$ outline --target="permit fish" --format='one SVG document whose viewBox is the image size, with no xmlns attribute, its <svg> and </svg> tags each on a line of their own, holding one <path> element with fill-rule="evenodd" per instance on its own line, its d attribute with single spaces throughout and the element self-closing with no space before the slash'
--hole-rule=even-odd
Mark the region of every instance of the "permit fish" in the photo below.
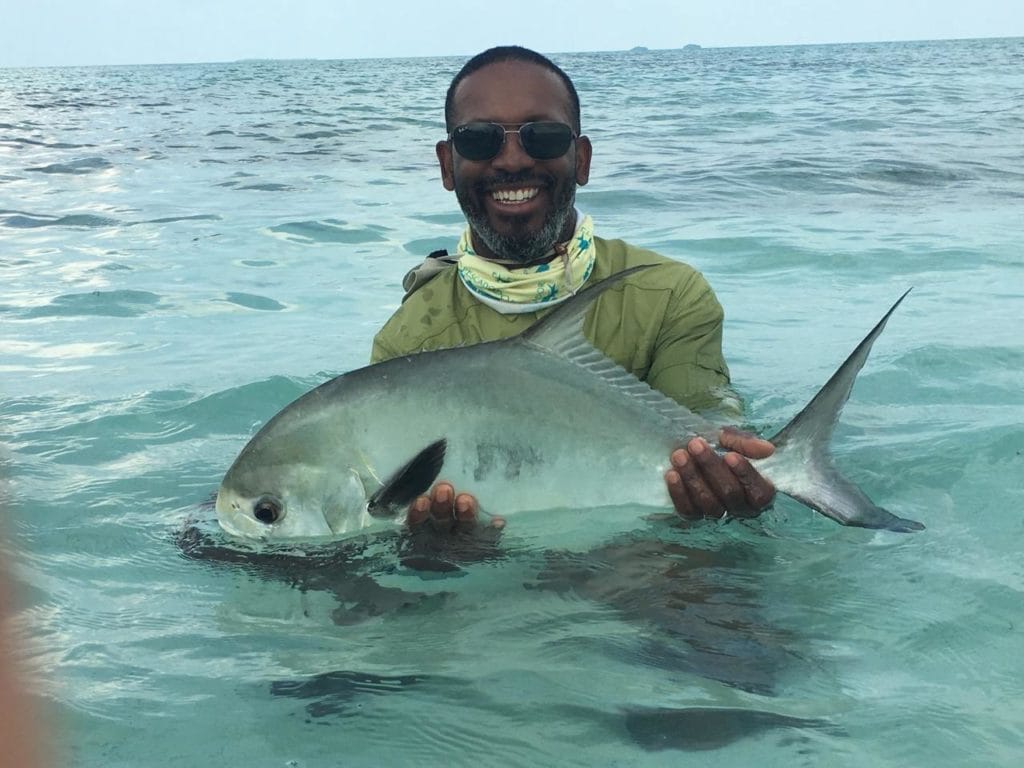
<svg viewBox="0 0 1024 768">
<path fill-rule="evenodd" d="M 508 339 L 403 356 L 345 373 L 313 389 L 277 413 L 245 446 L 222 479 L 215 504 L 219 523 L 227 533 L 247 539 L 274 540 L 347 536 L 402 524 L 409 501 L 428 490 L 439 476 L 478 497 L 482 509 L 506 516 L 529 511 L 629 506 L 645 510 L 672 508 L 663 478 L 671 452 L 699 434 L 715 445 L 721 424 L 712 423 L 647 385 L 596 350 L 583 335 L 583 320 L 596 298 L 614 282 L 649 265 L 622 271 L 576 294 L 522 333 Z M 774 455 L 751 463 L 783 493 L 843 525 L 905 532 L 923 529 L 923 524 L 897 516 L 876 505 L 834 465 L 829 446 L 839 414 L 872 347 L 906 293 L 902 295 L 802 411 L 772 439 Z"/>
</svg>

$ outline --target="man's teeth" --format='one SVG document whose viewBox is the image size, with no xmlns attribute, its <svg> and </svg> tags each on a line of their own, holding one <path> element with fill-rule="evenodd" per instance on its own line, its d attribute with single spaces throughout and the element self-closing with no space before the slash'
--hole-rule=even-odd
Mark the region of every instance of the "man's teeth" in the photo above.
<svg viewBox="0 0 1024 768">
<path fill-rule="evenodd" d="M 521 203 L 529 200 L 536 196 L 539 192 L 539 188 L 527 188 L 529 189 L 505 190 L 493 190 L 492 195 L 493 199 L 502 203 Z"/>
</svg>

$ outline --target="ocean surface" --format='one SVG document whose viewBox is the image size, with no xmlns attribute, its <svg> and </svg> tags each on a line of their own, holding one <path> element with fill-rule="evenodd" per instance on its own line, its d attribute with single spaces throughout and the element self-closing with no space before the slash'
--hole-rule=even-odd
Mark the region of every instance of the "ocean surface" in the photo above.
<svg viewBox="0 0 1024 768">
<path fill-rule="evenodd" d="M 9 481 L 2 523 L 23 596 L 17 620 L 62 766 L 401 766 L 410 765 L 1020 766 L 1024 745 L 1024 39 L 555 55 L 577 82 L 594 151 L 592 180 L 577 196 L 602 236 L 620 237 L 697 266 L 711 280 L 727 313 L 725 350 L 751 425 L 769 434 L 795 414 L 897 297 L 912 286 L 859 379 L 835 440 L 836 460 L 880 504 L 928 526 L 912 536 L 844 528 L 785 498 L 757 521 L 682 527 L 634 514 L 634 530 L 601 538 L 607 520 L 584 509 L 511 522 L 499 540 L 444 554 L 459 571 L 422 571 L 404 565 L 397 533 L 330 547 L 257 553 L 240 549 L 218 530 L 208 501 L 233 458 L 262 422 L 313 385 L 367 362 L 372 335 L 399 303 L 401 275 L 432 249 L 454 246 L 463 221 L 434 164 L 446 85 L 463 60 L 259 61 L 198 65 L 0 70 L 0 453 Z M 574 530 L 600 542 L 574 548 Z"/>
</svg>

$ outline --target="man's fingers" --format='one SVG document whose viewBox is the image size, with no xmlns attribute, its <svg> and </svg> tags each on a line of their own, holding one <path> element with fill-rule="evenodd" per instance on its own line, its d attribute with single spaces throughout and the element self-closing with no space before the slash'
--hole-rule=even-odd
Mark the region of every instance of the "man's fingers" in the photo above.
<svg viewBox="0 0 1024 768">
<path fill-rule="evenodd" d="M 680 515 L 690 518 L 720 517 L 725 509 L 701 474 L 691 453 L 681 449 L 673 453 L 671 458 L 673 469 L 666 473 L 666 480 L 673 503 Z M 675 487 L 673 474 L 673 470 L 678 477 L 679 485 Z"/>
<path fill-rule="evenodd" d="M 417 497 L 410 505 L 407 511 L 406 524 L 412 528 L 428 522 L 433 529 L 439 532 L 447 532 L 459 527 L 471 527 L 475 525 L 480 511 L 478 502 L 473 495 L 466 493 L 456 494 L 454 487 L 449 482 L 441 481 L 432 488 L 430 494 Z M 496 517 L 491 520 L 492 527 L 500 529 L 505 525 L 504 519 Z"/>
<path fill-rule="evenodd" d="M 429 496 L 424 495 L 416 498 L 410 505 L 407 512 L 406 524 L 410 526 L 416 526 L 421 524 L 429 518 L 431 501 Z"/>
<path fill-rule="evenodd" d="M 723 457 L 716 452 L 700 437 L 689 442 L 685 449 L 678 449 L 671 456 L 672 467 L 665 473 L 665 480 L 673 505 L 680 516 L 690 519 L 722 517 L 725 512 L 742 517 L 754 517 L 771 503 L 775 493 L 772 483 L 760 475 L 746 457 L 739 453 L 731 452 Z M 741 438 L 757 443 L 766 442 L 755 438 Z"/>
<path fill-rule="evenodd" d="M 705 510 L 705 516 L 719 516 L 726 510 L 733 513 L 746 511 L 747 501 L 744 489 L 722 457 L 718 454 L 701 438 L 694 438 L 687 446 L 688 450 L 699 470 L 700 474 L 714 498 L 714 504 Z"/>
<path fill-rule="evenodd" d="M 469 494 L 462 493 L 455 498 L 454 509 L 454 515 L 457 522 L 461 524 L 471 524 L 475 522 L 478 510 L 478 506 L 475 498 Z"/>
<path fill-rule="evenodd" d="M 772 443 L 748 432 L 732 427 L 725 427 L 719 433 L 719 445 L 727 450 L 733 451 L 749 458 L 756 459 L 766 458 L 774 453 L 775 448 Z"/>
<path fill-rule="evenodd" d="M 772 483 L 757 472 L 745 457 L 735 453 L 728 453 L 725 458 L 725 462 L 743 489 L 749 512 L 756 514 L 768 507 L 774 498 L 775 489 Z M 745 510 L 735 510 L 737 514 L 742 514 Z"/>
<path fill-rule="evenodd" d="M 682 517 L 690 519 L 695 519 L 699 517 L 692 505 L 678 470 L 670 468 L 665 475 L 665 481 L 674 507 L 677 513 Z M 676 451 L 683 454 L 678 463 L 685 464 L 688 459 L 683 451 Z M 674 453 L 672 459 L 673 466 L 677 465 L 677 459 Z"/>
<path fill-rule="evenodd" d="M 431 494 L 430 513 L 430 517 L 434 522 L 444 524 L 446 523 L 451 524 L 454 520 L 454 489 L 452 485 L 444 482 L 440 482 L 434 486 Z"/>
<path fill-rule="evenodd" d="M 450 483 L 440 482 L 432 488 L 430 494 L 419 496 L 411 502 L 407 511 L 406 524 L 411 527 L 419 526 L 429 522 L 432 526 L 438 529 L 449 529 L 455 524 L 454 497 L 454 490 Z"/>
</svg>

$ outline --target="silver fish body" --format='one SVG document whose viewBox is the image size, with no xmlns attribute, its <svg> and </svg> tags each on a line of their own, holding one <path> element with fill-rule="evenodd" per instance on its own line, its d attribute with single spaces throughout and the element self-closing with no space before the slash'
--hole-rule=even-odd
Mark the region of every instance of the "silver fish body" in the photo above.
<svg viewBox="0 0 1024 768">
<path fill-rule="evenodd" d="M 663 479 L 671 451 L 698 433 L 714 440 L 719 428 L 647 386 L 597 352 L 582 336 L 582 319 L 599 293 L 626 273 L 620 273 L 567 301 L 519 337 L 399 358 L 349 372 L 321 385 L 283 409 L 248 443 L 224 477 L 215 503 L 219 521 L 228 533 L 252 539 L 340 537 L 401 523 L 405 506 L 440 477 L 477 496 L 483 509 L 506 516 L 527 511 L 622 506 L 669 509 L 671 504 Z M 922 526 L 879 509 L 837 471 L 828 455 L 828 437 L 855 378 L 892 309 L 806 409 L 774 439 L 778 450 L 758 467 L 782 491 L 844 524 L 914 531 Z"/>
</svg>

